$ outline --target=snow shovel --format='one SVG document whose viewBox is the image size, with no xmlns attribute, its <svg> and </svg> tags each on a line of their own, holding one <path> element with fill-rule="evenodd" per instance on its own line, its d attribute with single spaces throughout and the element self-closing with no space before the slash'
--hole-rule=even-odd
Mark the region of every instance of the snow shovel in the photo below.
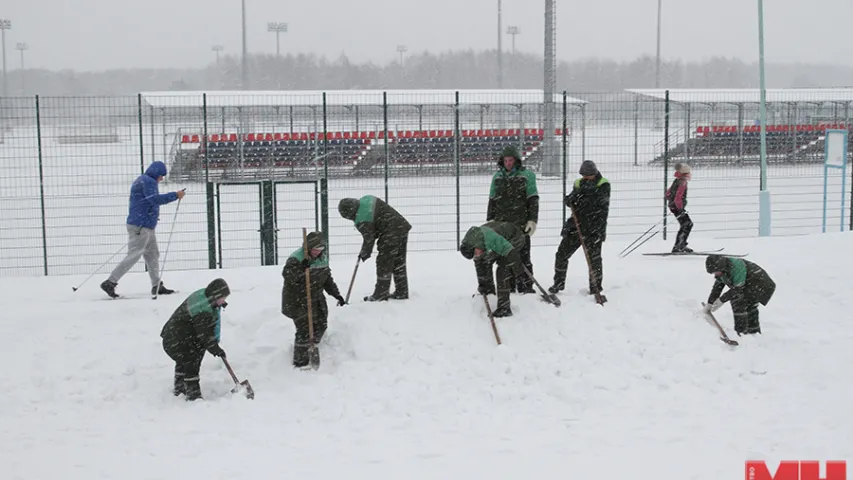
<svg viewBox="0 0 853 480">
<path fill-rule="evenodd" d="M 729 345 L 733 346 L 737 346 L 740 344 L 736 341 L 730 339 L 713 314 L 709 311 L 702 311 L 712 320 L 714 324 L 717 328 L 720 334 L 720 340 Z M 705 307 L 706 305 L 703 301 L 701 306 Z"/>
<path fill-rule="evenodd" d="M 553 294 L 549 294 L 539 283 L 535 278 L 530 270 L 524 265 L 524 271 L 528 276 L 534 283 L 540 291 L 541 297 L 546 302 L 558 307 L 561 305 L 561 301 L 557 296 Z"/>
<path fill-rule="evenodd" d="M 596 279 L 591 262 L 591 259 L 583 238 L 579 222 L 575 214 L 574 210 L 572 210 L 572 217 L 577 230 L 578 237 L 585 255 L 589 272 L 590 283 L 592 284 Z M 596 303 L 603 306 L 607 302 L 607 298 L 599 292 L 591 292 L 595 297 Z"/>
<path fill-rule="evenodd" d="M 349 287 L 346 296 L 345 300 L 345 304 L 348 304 L 351 293 L 359 266 L 360 262 L 361 264 L 361 259 L 357 257 L 357 260 L 353 273 Z"/>
<path fill-rule="evenodd" d="M 240 386 L 244 387 L 246 392 L 246 397 L 249 399 L 254 399 L 254 392 L 248 380 L 239 381 L 229 363 L 226 358 L 222 357 L 222 360 L 232 379 L 236 385 L 231 391 L 231 393 L 235 393 L 239 390 Z"/>
<path fill-rule="evenodd" d="M 490 320 L 497 344 L 501 346 L 501 342 L 495 322 L 493 314 L 486 294 L 482 294 L 487 312 Z"/>
</svg>

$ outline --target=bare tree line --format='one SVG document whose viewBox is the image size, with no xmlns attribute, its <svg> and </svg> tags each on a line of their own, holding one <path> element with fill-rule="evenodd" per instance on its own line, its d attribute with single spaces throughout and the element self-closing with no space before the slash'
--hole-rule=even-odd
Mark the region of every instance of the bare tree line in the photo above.
<svg viewBox="0 0 853 480">
<path fill-rule="evenodd" d="M 398 61 L 383 65 L 351 62 L 344 54 L 333 60 L 312 54 L 266 55 L 252 55 L 249 59 L 249 90 L 418 89 L 444 88 L 449 89 L 498 88 L 496 51 L 462 50 L 437 54 L 427 53 L 411 55 L 405 58 L 402 67 Z M 98 96 L 131 95 L 141 91 L 178 90 L 242 90 L 239 56 L 223 56 L 220 61 L 201 68 L 173 69 L 117 69 L 95 72 L 57 71 L 30 69 L 22 80 L 19 70 L 9 72 L 9 94 L 13 96 L 40 94 L 46 96 Z M 573 92 L 614 92 L 629 88 L 650 88 L 655 84 L 655 62 L 652 56 L 645 56 L 622 62 L 596 58 L 558 62 L 558 89 Z M 670 88 L 755 88 L 758 84 L 756 65 L 732 58 L 715 57 L 700 62 L 662 61 L 660 85 Z M 767 88 L 832 87 L 853 85 L 853 67 L 833 65 L 803 64 L 767 64 Z M 543 81 L 542 58 L 534 54 L 505 54 L 503 60 L 504 67 L 503 88 L 541 88 Z"/>
</svg>

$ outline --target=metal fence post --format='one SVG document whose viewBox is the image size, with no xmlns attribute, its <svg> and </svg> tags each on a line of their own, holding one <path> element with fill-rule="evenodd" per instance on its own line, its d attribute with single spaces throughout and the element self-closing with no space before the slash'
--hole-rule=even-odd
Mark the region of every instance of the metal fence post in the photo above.
<svg viewBox="0 0 853 480">
<path fill-rule="evenodd" d="M 44 185 L 43 162 L 42 136 L 41 131 L 40 104 L 40 98 L 36 94 L 35 99 L 37 134 L 38 152 L 39 179 L 40 189 L 40 203 L 42 227 L 42 247 L 43 253 L 44 275 L 48 276 L 48 261 L 46 235 L 46 215 L 45 204 Z"/>
<path fill-rule="evenodd" d="M 207 154 L 208 138 L 208 129 L 207 98 L 205 92 L 202 99 L 203 131 L 203 143 L 202 147 L 206 190 L 207 229 L 208 259 L 208 269 L 217 269 L 216 235 L 217 235 L 215 214 L 214 197 L 214 189 L 209 177 L 209 159 Z"/>
<path fill-rule="evenodd" d="M 384 135 L 384 160 L 385 164 L 384 169 L 384 193 L 386 204 L 388 201 L 388 185 L 389 163 L 389 144 L 388 116 L 387 91 L 383 91 L 383 113 Z"/>
<path fill-rule="evenodd" d="M 320 181 L 321 183 L 321 207 L 322 227 L 327 247 L 329 249 L 329 211 L 328 188 L 328 158 L 328 125 L 327 102 L 326 92 L 322 92 L 323 123 L 324 145 L 324 174 Z"/>
<path fill-rule="evenodd" d="M 461 170 L 460 158 L 461 152 L 461 138 L 459 106 L 459 91 L 455 91 L 454 119 L 454 158 L 456 170 L 455 178 L 456 182 L 456 221 L 457 227 L 456 229 L 457 235 L 456 247 L 458 251 L 461 242 L 461 188 L 460 184 Z"/>
<path fill-rule="evenodd" d="M 139 143 L 140 165 L 140 173 L 144 174 L 145 169 L 144 162 L 144 144 L 143 131 L 142 108 L 142 97 L 141 93 L 138 93 L 138 115 Z"/>
<path fill-rule="evenodd" d="M 567 93 L 564 89 L 563 94 L 562 116 L 563 114 L 562 139 L 562 188 L 563 200 L 567 195 L 567 173 L 568 169 L 567 144 Z M 562 221 L 564 224 L 568 216 L 564 199 L 562 202 Z"/>
<path fill-rule="evenodd" d="M 663 175 L 664 189 L 668 188 L 667 187 L 668 178 L 667 174 L 669 169 L 668 163 L 669 157 L 669 139 L 670 117 L 670 91 L 666 89 L 665 96 L 665 108 L 664 131 L 664 162 Z M 667 202 L 664 197 L 663 206 L 663 240 L 667 240 Z"/>
</svg>

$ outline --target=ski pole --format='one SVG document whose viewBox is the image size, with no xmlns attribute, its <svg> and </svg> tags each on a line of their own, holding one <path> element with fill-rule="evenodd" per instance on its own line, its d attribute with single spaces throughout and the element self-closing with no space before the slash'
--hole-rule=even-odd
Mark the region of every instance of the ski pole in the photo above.
<svg viewBox="0 0 853 480">
<path fill-rule="evenodd" d="M 622 257 L 625 252 L 629 249 L 636 243 L 639 241 L 647 234 L 653 229 L 659 225 L 663 220 L 663 218 L 660 220 L 642 234 L 635 240 L 633 242 L 620 252 L 619 256 Z"/>
<path fill-rule="evenodd" d="M 111 256 L 103 263 L 91 274 L 82 282 L 77 286 L 71 289 L 75 292 L 78 290 L 96 274 L 108 263 L 126 247 L 126 245 L 124 245 Z"/>
<path fill-rule="evenodd" d="M 657 230 L 647 237 L 641 242 L 635 246 L 633 248 L 623 255 L 620 255 L 620 258 L 624 258 L 628 256 L 631 253 L 651 239 L 661 231 Z"/>
<path fill-rule="evenodd" d="M 153 298 L 157 299 L 164 272 L 169 249 L 171 242 L 172 234 L 173 234 L 180 205 L 182 199 L 178 199 L 169 234 L 166 246 L 166 250 L 164 254 L 163 263 L 160 270 L 160 273 Z"/>
</svg>

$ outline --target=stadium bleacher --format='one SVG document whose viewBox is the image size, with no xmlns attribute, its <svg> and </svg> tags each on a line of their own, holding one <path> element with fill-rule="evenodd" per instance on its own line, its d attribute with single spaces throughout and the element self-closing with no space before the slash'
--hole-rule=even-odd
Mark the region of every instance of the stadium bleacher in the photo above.
<svg viewBox="0 0 853 480">
<path fill-rule="evenodd" d="M 205 159 L 211 169 L 248 168 L 292 169 L 314 165 L 324 150 L 324 133 L 297 132 L 293 133 L 251 133 L 240 136 L 235 133 L 210 134 L 205 147 L 202 134 L 181 134 L 180 145 L 173 161 L 184 166 L 194 165 L 194 170 L 204 166 Z M 388 133 L 389 162 L 395 167 L 408 170 L 412 167 L 449 166 L 454 164 L 455 136 L 453 130 L 407 130 Z M 461 131 L 460 162 L 468 165 L 483 164 L 484 168 L 491 170 L 502 149 L 509 145 L 518 146 L 524 160 L 535 154 L 545 134 L 542 129 L 482 129 Z M 372 156 L 374 160 L 384 160 L 385 132 L 345 132 L 329 132 L 327 153 L 330 167 L 340 170 L 355 171 L 360 162 L 369 169 L 374 162 L 361 162 Z M 554 134 L 562 136 L 562 129 L 557 129 Z"/>
<path fill-rule="evenodd" d="M 737 126 L 725 125 L 704 125 L 696 127 L 695 134 L 685 142 L 679 144 L 669 151 L 670 162 L 687 159 L 694 164 L 719 164 L 755 162 L 760 155 L 760 127 L 756 125 L 744 126 L 741 131 Z M 766 138 L 766 149 L 768 161 L 778 163 L 822 162 L 823 144 L 827 130 L 842 129 L 851 129 L 851 126 L 843 123 L 821 123 L 817 124 L 779 124 L 767 125 Z M 663 162 L 664 158 L 661 151 L 650 163 L 655 164 Z M 851 146 L 853 146 L 853 135 L 851 135 Z"/>
</svg>

